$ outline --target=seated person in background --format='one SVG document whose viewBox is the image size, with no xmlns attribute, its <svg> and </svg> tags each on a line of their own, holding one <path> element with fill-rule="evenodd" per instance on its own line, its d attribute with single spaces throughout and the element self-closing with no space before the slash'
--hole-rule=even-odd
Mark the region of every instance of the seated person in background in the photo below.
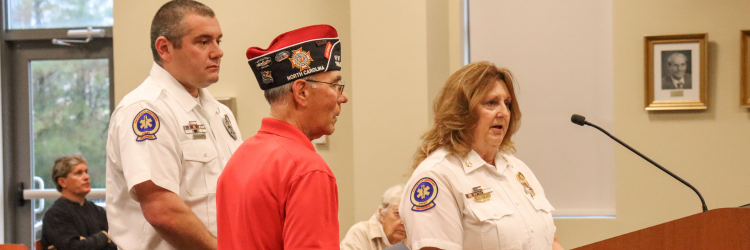
<svg viewBox="0 0 750 250">
<path fill-rule="evenodd" d="M 406 237 L 406 231 L 399 215 L 399 204 L 404 186 L 400 184 L 387 189 L 384 193 L 378 211 L 367 221 L 360 222 L 352 226 L 342 241 L 341 246 L 341 250 L 381 250 L 390 247 L 403 241 Z"/>
<path fill-rule="evenodd" d="M 53 246 L 58 250 L 90 250 L 109 249 L 114 250 L 118 247 L 109 239 L 108 226 L 105 209 L 96 205 L 92 202 L 86 200 L 85 196 L 91 191 L 91 187 L 86 160 L 81 155 L 65 156 L 57 159 L 52 169 L 52 178 L 55 182 L 57 190 L 61 192 L 61 196 L 48 210 L 43 218 L 42 243 L 43 249 L 53 249 L 49 246 Z"/>
</svg>

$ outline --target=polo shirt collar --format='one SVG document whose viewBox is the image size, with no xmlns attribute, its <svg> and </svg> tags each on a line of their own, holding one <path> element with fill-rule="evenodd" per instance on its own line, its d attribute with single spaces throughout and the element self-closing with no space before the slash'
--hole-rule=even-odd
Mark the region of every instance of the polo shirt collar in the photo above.
<svg viewBox="0 0 750 250">
<path fill-rule="evenodd" d="M 185 112 L 187 113 L 194 109 L 198 104 L 194 98 L 187 91 L 173 76 L 162 67 L 155 62 L 154 61 L 150 72 L 150 76 L 155 80 L 156 84 L 160 86 L 166 90 L 172 97 L 176 99 Z M 204 96 L 209 92 L 202 89 L 200 89 L 202 97 Z M 209 94 L 208 97 L 213 98 Z"/>
<path fill-rule="evenodd" d="M 471 172 L 484 166 L 493 168 L 493 166 L 489 164 L 480 156 L 479 156 L 477 152 L 472 149 L 467 155 L 467 156 L 462 159 L 462 165 L 464 166 L 464 170 L 466 174 Z M 502 153 L 497 152 L 494 160 L 497 171 L 501 173 L 505 171 L 509 165 Z"/>
<path fill-rule="evenodd" d="M 267 117 L 262 119 L 261 129 L 260 127 L 259 133 L 266 133 L 273 134 L 290 139 L 300 144 L 313 151 L 316 151 L 312 143 L 302 131 L 298 128 L 286 122 L 271 117 Z"/>
<path fill-rule="evenodd" d="M 368 223 L 369 224 L 369 228 L 368 228 L 371 241 L 380 238 L 380 239 L 386 247 L 390 247 L 391 245 L 386 236 L 385 235 L 384 230 L 381 223 L 380 222 L 380 213 L 376 212 L 370 219 Z"/>
</svg>

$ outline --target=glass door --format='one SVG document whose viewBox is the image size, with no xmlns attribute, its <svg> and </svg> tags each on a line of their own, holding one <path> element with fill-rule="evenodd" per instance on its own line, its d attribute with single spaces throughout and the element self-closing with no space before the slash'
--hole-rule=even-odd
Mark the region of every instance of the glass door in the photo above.
<svg viewBox="0 0 750 250">
<path fill-rule="evenodd" d="M 51 177 L 51 169 L 57 157 L 73 154 L 80 154 L 87 158 L 92 189 L 105 189 L 105 152 L 110 110 L 110 79 L 108 58 L 96 59 L 34 60 L 28 62 L 31 88 L 30 99 L 31 106 L 32 178 L 35 188 L 56 194 L 55 184 Z M 42 199 L 32 204 L 33 214 L 33 240 L 40 240 L 42 221 L 45 212 L 54 202 L 55 198 Z M 103 197 L 96 192 L 87 197 L 104 206 L 105 201 Z"/>
<path fill-rule="evenodd" d="M 51 168 L 58 157 L 75 153 L 82 154 L 88 162 L 89 173 L 93 190 L 86 198 L 104 206 L 106 139 L 110 113 L 113 107 L 112 21 L 112 0 L 4 0 L 4 27 L 0 54 L 2 58 L 3 175 L 12 185 L 5 184 L 5 243 L 25 244 L 33 250 L 33 242 L 41 239 L 42 220 L 46 211 L 60 195 L 51 177 Z M 103 30 L 104 36 L 87 39 L 79 36 L 67 37 L 71 33 L 81 34 L 81 30 Z M 73 41 L 53 44 L 54 38 Z"/>
<path fill-rule="evenodd" d="M 64 47 L 52 45 L 44 49 L 34 46 L 18 46 L 13 54 L 15 61 L 13 69 L 15 82 L 12 87 L 12 110 L 3 109 L 3 113 L 6 124 L 13 127 L 13 155 L 16 172 L 15 176 L 18 183 L 24 183 L 23 199 L 27 201 L 16 208 L 15 222 L 17 226 L 14 231 L 16 239 L 29 239 L 17 242 L 26 244 L 39 240 L 41 236 L 42 220 L 45 212 L 59 195 L 51 176 L 51 168 L 58 157 L 78 153 L 87 158 L 90 178 L 93 190 L 87 198 L 99 203 L 104 204 L 106 144 L 109 117 L 112 106 L 112 80 L 111 39 L 103 39 L 95 43 L 111 44 L 94 49 Z"/>
</svg>

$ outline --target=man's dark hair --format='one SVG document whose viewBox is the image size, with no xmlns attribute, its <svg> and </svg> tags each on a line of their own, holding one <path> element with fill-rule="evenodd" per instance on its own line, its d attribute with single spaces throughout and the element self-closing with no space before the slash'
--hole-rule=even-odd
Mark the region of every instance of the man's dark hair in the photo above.
<svg viewBox="0 0 750 250">
<path fill-rule="evenodd" d="M 61 192 L 63 188 L 58 181 L 59 178 L 67 178 L 67 177 L 76 165 L 81 164 L 81 163 L 86 164 L 87 162 L 83 156 L 79 154 L 73 154 L 75 155 L 64 156 L 56 159 L 51 172 L 52 178 L 57 190 Z"/>
<path fill-rule="evenodd" d="M 191 0 L 175 0 L 165 3 L 156 13 L 152 21 L 150 35 L 152 53 L 155 62 L 161 62 L 162 59 L 156 49 L 155 43 L 158 38 L 163 36 L 168 40 L 172 42 L 175 48 L 181 48 L 182 37 L 188 32 L 182 23 L 185 16 L 189 14 L 195 14 L 206 17 L 215 17 L 213 10 L 207 6 L 199 2 Z"/>
</svg>

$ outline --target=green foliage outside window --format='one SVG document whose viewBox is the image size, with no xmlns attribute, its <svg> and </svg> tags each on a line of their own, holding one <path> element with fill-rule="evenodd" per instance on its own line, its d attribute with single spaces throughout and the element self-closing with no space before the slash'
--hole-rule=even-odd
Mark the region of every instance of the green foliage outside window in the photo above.
<svg viewBox="0 0 750 250">
<path fill-rule="evenodd" d="M 8 0 L 9 8 L 9 16 L 8 21 L 10 29 L 27 29 L 50 28 L 112 26 L 113 24 L 113 13 L 112 15 L 113 0 Z"/>
<path fill-rule="evenodd" d="M 32 94 L 33 161 L 34 175 L 45 179 L 45 188 L 54 188 L 54 183 L 51 179 L 51 169 L 56 159 L 61 156 L 77 153 L 81 154 L 87 159 L 92 188 L 105 188 L 106 140 L 110 114 L 109 67 L 108 59 L 89 59 L 87 60 L 58 60 L 36 61 L 31 62 Z"/>
</svg>

